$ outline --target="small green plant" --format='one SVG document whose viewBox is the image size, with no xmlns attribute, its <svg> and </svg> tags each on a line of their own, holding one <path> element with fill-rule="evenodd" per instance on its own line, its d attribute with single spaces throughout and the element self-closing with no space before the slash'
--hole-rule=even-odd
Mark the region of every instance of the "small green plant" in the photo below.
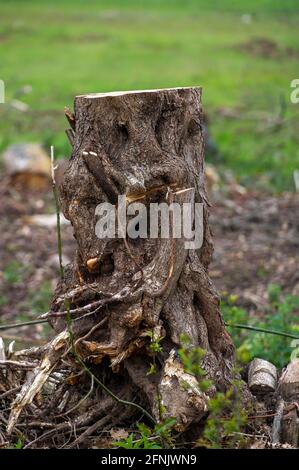
<svg viewBox="0 0 299 470">
<path fill-rule="evenodd" d="M 151 341 L 149 346 L 152 352 L 155 353 L 155 354 L 163 351 L 163 349 L 161 345 L 161 343 L 164 338 L 165 337 L 157 335 L 154 330 L 148 330 L 146 333 L 147 336 L 149 336 Z"/>
<path fill-rule="evenodd" d="M 268 295 L 269 305 L 265 315 L 261 318 L 253 317 L 249 317 L 246 310 L 237 306 L 235 296 L 227 296 L 222 302 L 222 310 L 225 320 L 233 324 L 238 323 L 245 324 L 256 327 L 270 329 L 280 332 L 299 333 L 298 321 L 299 303 L 299 296 L 288 295 L 284 295 L 280 287 L 275 284 L 270 284 L 268 290 Z M 291 339 L 262 332 L 251 332 L 244 330 L 231 328 L 230 330 L 235 345 L 238 360 L 243 363 L 247 363 L 255 357 L 260 357 L 268 360 L 274 363 L 279 367 L 283 367 L 289 361 L 292 350 Z"/>
<path fill-rule="evenodd" d="M 155 374 L 157 371 L 156 364 L 154 363 L 150 363 L 149 368 L 147 374 L 147 376 Z"/>
<path fill-rule="evenodd" d="M 242 381 L 237 379 L 233 381 L 232 385 L 225 393 L 217 392 L 208 401 L 209 414 L 204 429 L 202 437 L 198 442 L 198 446 L 210 448 L 219 448 L 226 447 L 230 448 L 241 447 L 243 444 L 242 432 L 247 420 L 247 415 L 242 406 L 241 394 L 242 386 Z M 182 346 L 179 350 L 179 356 L 186 372 L 195 376 L 198 381 L 198 389 L 204 393 L 211 389 L 213 382 L 206 378 L 206 373 L 202 367 L 202 362 L 206 353 L 203 349 L 192 346 L 187 335 L 183 335 L 180 337 Z M 185 384 L 186 388 L 189 385 Z M 237 377 L 237 370 L 235 374 Z"/>
<path fill-rule="evenodd" d="M 225 393 L 217 392 L 215 396 L 209 400 L 209 415 L 205 425 L 202 437 L 198 442 L 199 446 L 216 449 L 223 448 L 238 448 L 242 447 L 247 443 L 242 432 L 246 425 L 248 416 L 246 411 L 242 407 L 241 395 L 242 391 L 242 381 L 238 380 L 234 380 L 232 385 Z"/>
<path fill-rule="evenodd" d="M 164 419 L 165 411 L 158 388 L 157 389 L 157 394 L 156 398 L 160 421 L 152 428 L 140 422 L 137 426 L 137 431 L 133 432 L 126 438 L 113 443 L 114 446 L 129 449 L 149 449 L 174 448 L 174 440 L 172 434 L 173 428 L 176 422 L 175 418 Z M 150 340 L 149 348 L 152 352 L 153 360 L 150 364 L 147 375 L 153 375 L 157 373 L 156 358 L 157 354 L 163 351 L 161 343 L 164 337 L 157 335 L 154 330 L 148 330 L 146 333 Z"/>
<path fill-rule="evenodd" d="M 174 447 L 174 441 L 172 435 L 173 428 L 176 422 L 176 418 L 164 419 L 165 410 L 161 401 L 161 396 L 157 387 L 157 406 L 158 406 L 160 422 L 155 424 L 156 425 L 152 428 L 143 423 L 139 423 L 137 426 L 137 431 L 131 433 L 128 437 L 113 443 L 114 447 L 119 447 L 127 449 L 161 449 L 165 447 Z M 148 330 L 146 334 L 150 339 L 149 347 L 152 353 L 153 360 L 149 365 L 147 375 L 153 375 L 157 373 L 157 369 L 156 360 L 157 354 L 162 352 L 163 350 L 161 343 L 164 338 L 165 337 L 157 335 L 154 330 Z"/>
<path fill-rule="evenodd" d="M 15 443 L 13 448 L 16 449 L 22 449 L 24 445 L 24 443 L 22 439 L 20 438 L 19 437 L 16 443 Z"/>
<path fill-rule="evenodd" d="M 116 442 L 113 442 L 113 446 L 128 449 L 161 449 L 164 447 L 164 443 L 172 443 L 173 439 L 171 435 L 173 427 L 176 422 L 175 418 L 171 418 L 155 425 L 153 429 L 147 426 L 143 423 L 139 423 L 137 426 L 138 431 L 136 433 L 132 433 L 126 438 Z"/>
</svg>

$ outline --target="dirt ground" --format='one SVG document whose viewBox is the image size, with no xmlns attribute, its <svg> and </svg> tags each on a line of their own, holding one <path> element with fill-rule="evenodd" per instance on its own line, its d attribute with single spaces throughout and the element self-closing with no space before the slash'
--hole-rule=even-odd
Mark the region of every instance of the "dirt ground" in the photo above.
<svg viewBox="0 0 299 470">
<path fill-rule="evenodd" d="M 246 191 L 219 190 L 211 192 L 212 201 L 210 223 L 213 231 L 215 252 L 213 261 L 210 267 L 210 274 L 220 293 L 227 292 L 238 296 L 238 304 L 246 307 L 251 314 L 262 314 L 267 302 L 267 288 L 270 283 L 278 283 L 285 292 L 299 295 L 298 251 L 299 247 L 299 194 L 286 193 L 276 197 L 250 191 Z M 54 214 L 54 205 L 50 185 L 47 191 L 37 193 L 21 190 L 12 186 L 7 178 L 3 177 L 0 181 L 0 194 L 1 198 L 0 213 L 0 319 L 1 323 L 34 318 L 45 310 L 59 276 L 56 230 L 55 224 L 49 227 L 41 227 L 32 223 L 29 216 L 36 214 Z M 39 342 L 42 336 L 51 334 L 50 330 L 40 325 L 5 332 L 7 338 L 17 339 L 19 335 L 35 342 Z M 62 225 L 62 231 L 64 263 L 71 259 L 75 248 L 75 243 L 70 225 Z"/>
</svg>

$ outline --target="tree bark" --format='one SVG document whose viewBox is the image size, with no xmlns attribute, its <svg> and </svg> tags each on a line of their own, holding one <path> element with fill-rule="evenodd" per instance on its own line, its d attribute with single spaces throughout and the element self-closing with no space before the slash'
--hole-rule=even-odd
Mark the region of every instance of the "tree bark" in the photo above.
<svg viewBox="0 0 299 470">
<path fill-rule="evenodd" d="M 93 94 L 75 97 L 73 152 L 60 187 L 61 204 L 64 215 L 71 221 L 78 246 L 76 258 L 65 270 L 65 278 L 57 287 L 51 310 L 57 312 L 64 310 L 65 298 L 70 299 L 72 310 L 88 305 L 88 315 L 74 315 L 73 331 L 80 356 L 95 369 L 98 376 L 105 377 L 106 383 L 116 390 L 127 389 L 159 420 L 163 404 L 163 417 L 176 416 L 176 430 L 183 431 L 198 421 L 207 413 L 207 397 L 218 389 L 225 390 L 231 382 L 234 357 L 232 341 L 225 329 L 219 307 L 219 298 L 208 275 L 208 268 L 212 253 L 212 244 L 208 218 L 208 205 L 204 184 L 204 149 L 201 112 L 201 90 L 197 88 L 178 88 L 174 89 Z M 203 243 L 199 249 L 186 249 L 184 238 L 147 238 L 127 239 L 119 238 L 99 239 L 94 232 L 98 218 L 95 213 L 96 206 L 102 202 L 118 203 L 118 195 L 126 195 L 127 205 L 136 200 L 146 204 L 173 200 L 181 205 L 186 202 L 203 204 Z M 206 351 L 202 366 L 215 385 L 205 395 L 197 390 L 194 377 L 184 370 L 177 353 L 181 345 L 182 334 L 188 335 L 192 347 L 200 347 Z M 67 326 L 64 317 L 51 318 L 51 324 L 58 333 Z M 162 350 L 154 354 L 150 336 L 165 338 L 161 341 Z M 155 361 L 156 373 L 147 376 L 148 368 Z"/>
</svg>

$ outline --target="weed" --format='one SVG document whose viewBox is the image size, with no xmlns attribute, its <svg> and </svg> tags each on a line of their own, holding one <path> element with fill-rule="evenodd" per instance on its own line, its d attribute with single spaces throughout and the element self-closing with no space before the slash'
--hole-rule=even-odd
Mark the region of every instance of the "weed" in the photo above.
<svg viewBox="0 0 299 470">
<path fill-rule="evenodd" d="M 151 341 L 149 346 L 152 352 L 156 354 L 157 353 L 162 352 L 163 349 L 162 348 L 161 343 L 164 337 L 163 336 L 159 336 L 152 330 L 148 330 L 146 333 L 146 335 L 150 337 Z"/>
<path fill-rule="evenodd" d="M 136 433 L 131 433 L 128 437 L 117 442 L 113 442 L 114 447 L 119 447 L 127 449 L 162 449 L 164 446 L 164 442 L 169 442 L 173 443 L 173 439 L 171 435 L 174 426 L 177 421 L 173 418 L 169 418 L 171 419 L 165 420 L 161 423 L 156 424 L 154 428 L 152 429 L 143 423 L 138 423 Z"/>
<path fill-rule="evenodd" d="M 22 439 L 20 438 L 19 437 L 16 443 L 15 443 L 13 448 L 16 449 L 23 449 L 24 443 Z"/>
<path fill-rule="evenodd" d="M 193 375 L 197 378 L 199 387 L 202 392 L 206 392 L 212 385 L 212 382 L 206 378 L 206 373 L 201 364 L 205 356 L 206 352 L 201 348 L 192 346 L 189 339 L 187 335 L 183 334 L 180 339 L 182 346 L 178 351 L 179 356 L 186 372 Z"/>
<path fill-rule="evenodd" d="M 202 437 L 198 441 L 199 446 L 216 449 L 219 448 L 239 448 L 246 445 L 246 441 L 242 434 L 247 422 L 248 415 L 242 406 L 242 381 L 235 379 L 231 387 L 224 393 L 218 391 L 215 396 L 209 400 L 209 415 L 205 425 Z"/>
<path fill-rule="evenodd" d="M 209 399 L 208 403 L 209 413 L 202 436 L 198 441 L 198 445 L 202 447 L 212 448 L 216 448 L 229 447 L 227 448 L 241 447 L 245 443 L 241 432 L 246 424 L 247 420 L 247 415 L 242 406 L 242 390 L 243 382 L 236 378 L 229 389 L 224 393 L 217 391 L 213 397 Z M 206 374 L 201 365 L 203 359 L 204 359 L 206 352 L 200 348 L 191 346 L 189 339 L 186 335 L 182 335 L 181 340 L 182 346 L 179 350 L 179 356 L 184 366 L 185 371 L 196 376 L 198 380 L 198 387 L 201 392 L 205 393 L 213 385 L 212 381 L 206 378 Z M 238 371 L 234 371 L 234 375 L 238 377 Z"/>
<path fill-rule="evenodd" d="M 299 332 L 298 322 L 299 302 L 299 296 L 288 295 L 284 295 L 280 287 L 274 283 L 268 286 L 268 296 L 269 304 L 265 314 L 262 318 L 253 317 L 249 317 L 245 309 L 239 307 L 235 304 L 237 299 L 231 296 L 226 297 L 222 302 L 222 310 L 225 320 L 232 323 L 241 323 L 256 327 L 272 329 L 277 331 L 295 333 Z M 237 355 L 238 360 L 243 363 L 248 363 L 255 357 L 260 357 L 272 362 L 278 367 L 283 367 L 289 362 L 292 349 L 292 345 L 290 339 L 261 332 L 252 332 L 231 328 L 231 332 Z"/>
</svg>

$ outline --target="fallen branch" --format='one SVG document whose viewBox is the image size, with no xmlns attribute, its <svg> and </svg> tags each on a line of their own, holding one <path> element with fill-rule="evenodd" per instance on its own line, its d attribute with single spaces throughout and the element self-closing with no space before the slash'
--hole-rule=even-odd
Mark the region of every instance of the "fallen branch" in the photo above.
<svg viewBox="0 0 299 470">
<path fill-rule="evenodd" d="M 57 244 L 58 254 L 59 260 L 60 274 L 61 279 L 63 279 L 64 274 L 64 270 L 62 260 L 62 242 L 60 224 L 60 214 L 59 199 L 58 192 L 55 179 L 55 170 L 56 168 L 54 164 L 54 146 L 51 146 L 51 165 L 52 183 L 52 187 L 55 203 L 56 212 L 57 224 Z"/>
<path fill-rule="evenodd" d="M 36 368 L 37 363 L 22 362 L 10 360 L 0 360 L 0 368 L 9 368 L 7 367 L 14 369 L 32 369 Z"/>
</svg>

